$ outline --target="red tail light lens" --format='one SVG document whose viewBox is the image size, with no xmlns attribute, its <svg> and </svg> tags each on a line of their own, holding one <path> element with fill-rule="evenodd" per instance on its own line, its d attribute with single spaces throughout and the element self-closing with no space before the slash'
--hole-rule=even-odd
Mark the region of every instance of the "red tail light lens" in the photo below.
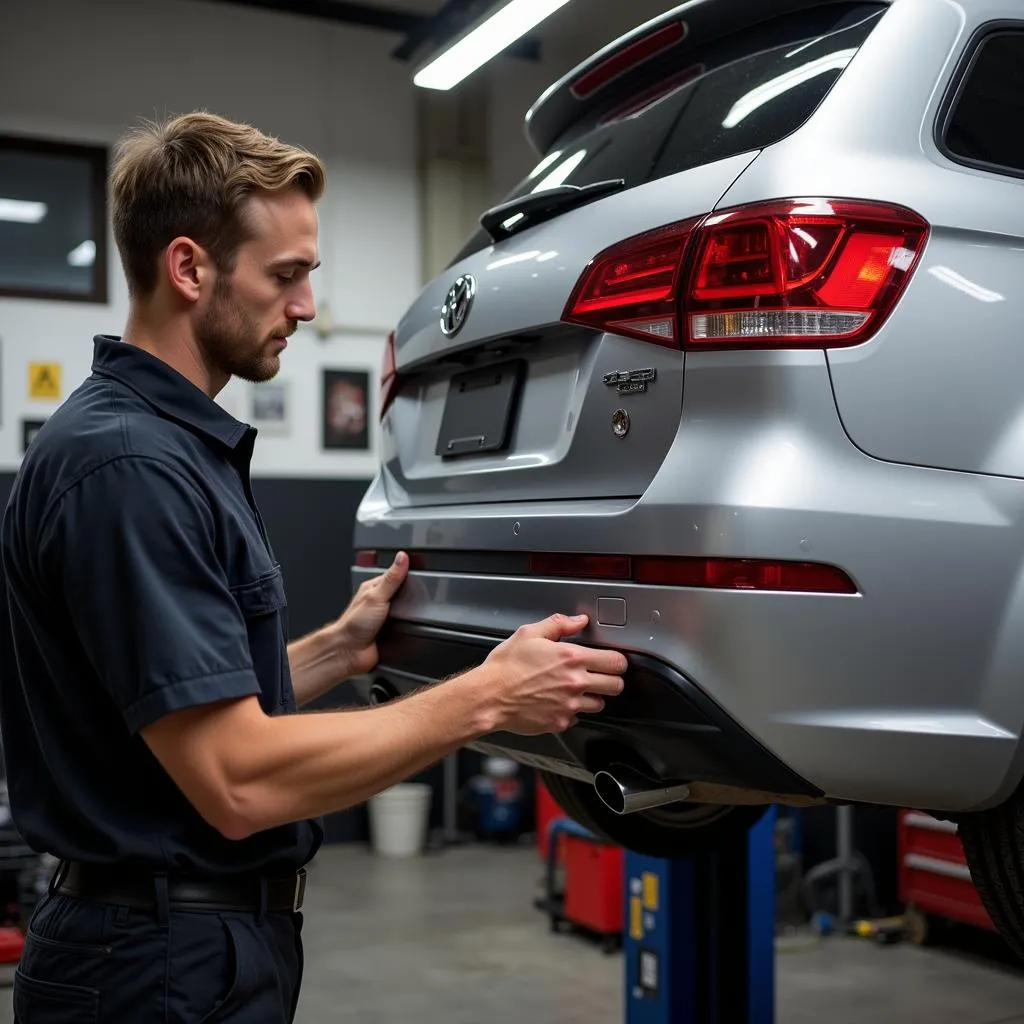
<svg viewBox="0 0 1024 1024">
<path fill-rule="evenodd" d="M 595 259 L 578 283 L 567 305 L 564 320 L 677 348 L 680 344 L 678 306 L 679 282 L 682 274 L 684 257 L 694 228 L 698 222 L 694 219 L 648 233 L 608 250 Z"/>
<path fill-rule="evenodd" d="M 564 320 L 675 347 L 830 347 L 860 343 L 876 331 L 894 305 L 919 260 L 929 231 L 926 221 L 905 208 L 870 202 L 798 199 L 739 208 L 674 225 L 630 239 L 598 256 L 578 283 L 566 306 Z"/>
<path fill-rule="evenodd" d="M 395 397 L 400 383 L 400 379 L 396 371 L 395 344 L 395 334 L 392 330 L 388 335 L 382 360 L 379 405 L 379 419 L 383 420 Z"/>
<path fill-rule="evenodd" d="M 879 204 L 850 201 L 796 200 L 734 210 L 710 216 L 702 225 L 700 242 L 695 252 L 691 287 L 684 301 L 688 346 L 829 347 L 859 343 L 869 336 L 885 318 L 904 287 L 922 251 L 928 225 L 911 211 Z"/>
</svg>

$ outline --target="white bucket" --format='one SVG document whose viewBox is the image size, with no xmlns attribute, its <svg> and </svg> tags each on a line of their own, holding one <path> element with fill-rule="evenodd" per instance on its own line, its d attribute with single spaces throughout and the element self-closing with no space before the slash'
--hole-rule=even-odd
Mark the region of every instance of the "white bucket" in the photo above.
<svg viewBox="0 0 1024 1024">
<path fill-rule="evenodd" d="M 374 852 L 385 857 L 410 857 L 421 853 L 425 844 L 431 799 L 431 786 L 419 783 L 402 783 L 382 792 L 369 800 L 369 810 L 371 839 Z"/>
</svg>

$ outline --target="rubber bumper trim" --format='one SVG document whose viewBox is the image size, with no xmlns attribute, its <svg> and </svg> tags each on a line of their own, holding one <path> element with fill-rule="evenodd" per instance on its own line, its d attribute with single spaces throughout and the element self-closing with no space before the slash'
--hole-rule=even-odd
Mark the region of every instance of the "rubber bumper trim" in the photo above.
<svg viewBox="0 0 1024 1024">
<path fill-rule="evenodd" d="M 644 654 L 628 652 L 624 693 L 608 700 L 602 714 L 580 716 L 578 723 L 559 736 L 524 737 L 504 732 L 486 736 L 486 744 L 516 752 L 576 763 L 591 773 L 606 766 L 610 758 L 619 758 L 667 779 L 708 782 L 779 794 L 821 797 L 824 793 L 793 772 L 745 730 L 686 675 L 664 661 Z M 378 637 L 379 662 L 371 677 L 378 693 L 389 690 L 397 697 L 453 676 L 479 665 L 506 636 L 473 633 L 408 621 L 389 620 Z"/>
</svg>

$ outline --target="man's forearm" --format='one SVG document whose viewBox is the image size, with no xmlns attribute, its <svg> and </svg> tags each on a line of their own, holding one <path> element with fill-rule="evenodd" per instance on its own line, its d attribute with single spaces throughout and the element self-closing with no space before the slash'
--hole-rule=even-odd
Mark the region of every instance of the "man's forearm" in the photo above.
<svg viewBox="0 0 1024 1024">
<path fill-rule="evenodd" d="M 348 668 L 344 649 L 339 639 L 336 626 L 331 625 L 316 631 L 289 644 L 287 649 L 293 688 L 297 705 L 301 707 L 314 701 L 347 678 Z"/>
<path fill-rule="evenodd" d="M 486 669 L 477 669 L 465 675 L 379 708 L 264 718 L 251 743 L 235 749 L 234 763 L 227 766 L 238 837 L 299 819 L 316 817 L 357 805 L 378 792 L 421 771 L 495 727 Z"/>
</svg>

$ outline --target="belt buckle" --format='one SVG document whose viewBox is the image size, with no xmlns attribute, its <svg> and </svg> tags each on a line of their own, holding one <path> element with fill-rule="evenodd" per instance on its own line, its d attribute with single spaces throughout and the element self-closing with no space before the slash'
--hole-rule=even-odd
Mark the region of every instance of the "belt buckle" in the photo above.
<svg viewBox="0 0 1024 1024">
<path fill-rule="evenodd" d="M 301 908 L 303 904 L 306 884 L 306 872 L 304 868 L 297 871 L 295 887 L 293 898 L 292 912 L 297 913 Z"/>
</svg>

